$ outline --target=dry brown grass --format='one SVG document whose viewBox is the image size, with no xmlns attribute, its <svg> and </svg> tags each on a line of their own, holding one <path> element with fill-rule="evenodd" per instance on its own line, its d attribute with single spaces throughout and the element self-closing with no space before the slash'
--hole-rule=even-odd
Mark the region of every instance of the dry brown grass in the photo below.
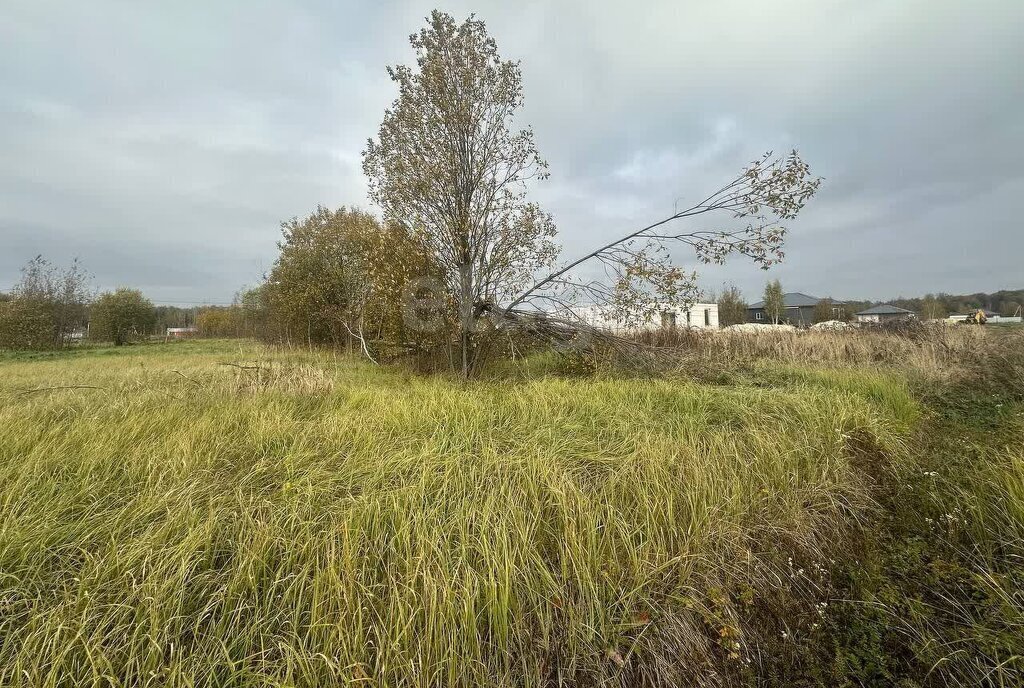
<svg viewBox="0 0 1024 688">
<path fill-rule="evenodd" d="M 687 364 L 743 365 L 760 359 L 788 363 L 813 363 L 829 365 L 892 366 L 932 376 L 947 376 L 965 362 L 983 360 L 989 356 L 998 356 L 1008 342 L 1024 342 L 1023 334 L 990 328 L 921 325 L 917 327 L 899 329 L 867 328 L 838 331 L 767 331 L 763 332 L 680 330 L 663 330 L 643 334 L 640 338 L 644 343 L 677 352 Z"/>
</svg>

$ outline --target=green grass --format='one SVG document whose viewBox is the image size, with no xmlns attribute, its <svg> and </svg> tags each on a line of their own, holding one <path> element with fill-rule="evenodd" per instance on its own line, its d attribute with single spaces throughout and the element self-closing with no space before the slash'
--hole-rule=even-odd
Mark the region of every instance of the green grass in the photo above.
<svg viewBox="0 0 1024 688">
<path fill-rule="evenodd" d="M 847 557 L 839 559 L 831 577 L 833 604 L 822 622 L 824 634 L 792 656 L 782 656 L 776 667 L 785 684 L 797 677 L 810 685 L 863 686 L 1024 686 L 1024 499 L 1024 340 L 1004 337 L 970 354 L 954 369 L 911 375 L 911 387 L 921 406 L 909 443 L 909 459 L 876 466 L 872 494 L 878 505 L 865 527 L 858 531 Z"/>
<path fill-rule="evenodd" d="M 364 680 L 373 685 L 477 685 L 730 683 L 755 674 L 768 639 L 813 631 L 806 615 L 822 586 L 816 577 L 839 544 L 846 524 L 865 518 L 869 508 L 867 480 L 857 467 L 852 442 L 899 462 L 919 411 L 900 377 L 866 372 L 767 370 L 743 385 L 707 386 L 676 380 L 534 378 L 468 383 L 415 376 L 321 353 L 273 351 L 249 343 L 191 342 L 0 359 L 0 686 L 315 686 Z"/>
</svg>

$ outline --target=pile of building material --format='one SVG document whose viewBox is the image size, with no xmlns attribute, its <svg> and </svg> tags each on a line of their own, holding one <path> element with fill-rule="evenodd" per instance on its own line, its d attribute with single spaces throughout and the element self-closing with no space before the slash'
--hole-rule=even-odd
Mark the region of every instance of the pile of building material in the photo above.
<svg viewBox="0 0 1024 688">
<path fill-rule="evenodd" d="M 751 332 L 755 333 L 768 332 L 795 332 L 799 329 L 794 326 L 786 324 L 772 324 L 750 323 L 744 323 L 740 324 L 734 324 L 723 329 L 734 332 Z"/>
<path fill-rule="evenodd" d="M 855 326 L 850 323 L 838 320 L 829 320 L 813 324 L 810 329 L 814 330 L 837 331 L 852 329 Z"/>
</svg>

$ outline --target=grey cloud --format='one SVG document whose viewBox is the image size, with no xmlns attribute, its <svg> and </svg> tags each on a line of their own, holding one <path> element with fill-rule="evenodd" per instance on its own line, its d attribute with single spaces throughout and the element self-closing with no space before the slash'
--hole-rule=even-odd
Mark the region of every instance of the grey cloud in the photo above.
<svg viewBox="0 0 1024 688">
<path fill-rule="evenodd" d="M 554 213 L 568 257 L 593 243 L 666 214 L 674 205 L 720 184 L 766 149 L 798 148 L 827 183 L 791 228 L 787 262 L 771 272 L 795 291 L 869 298 L 934 291 L 986 290 L 1024 285 L 1024 233 L 1014 211 L 1024 183 L 1016 158 L 1024 143 L 1024 79 L 1024 5 L 1014 0 L 868 1 L 696 2 L 459 2 L 441 7 L 460 17 L 473 11 L 486 20 L 504 55 L 522 60 L 527 104 L 520 121 L 532 125 L 553 174 L 535 194 Z M 363 3 L 78 3 L 14 1 L 0 15 L 0 286 L 15 282 L 19 265 L 38 252 L 60 261 L 79 254 L 104 287 L 133 283 L 158 300 L 227 301 L 238 287 L 255 282 L 274 260 L 279 221 L 323 203 L 367 205 L 358 154 L 394 95 L 383 66 L 413 58 L 405 40 L 433 7 L 428 2 Z M 738 260 L 725 267 L 700 268 L 707 288 L 732 280 L 755 298 L 767 275 Z"/>
</svg>

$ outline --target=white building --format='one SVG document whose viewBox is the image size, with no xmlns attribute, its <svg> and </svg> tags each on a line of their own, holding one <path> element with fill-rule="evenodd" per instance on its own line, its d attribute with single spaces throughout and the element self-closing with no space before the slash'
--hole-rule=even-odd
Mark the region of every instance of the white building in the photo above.
<svg viewBox="0 0 1024 688">
<path fill-rule="evenodd" d="M 1014 324 L 1020 324 L 1023 319 L 1019 316 L 1004 316 L 986 309 L 982 309 L 985 315 L 986 323 L 993 324 L 1005 323 Z M 973 309 L 970 313 L 964 314 L 955 314 L 948 316 L 947 320 L 956 323 L 961 322 L 974 315 L 980 309 Z"/>
<path fill-rule="evenodd" d="M 198 329 L 193 326 L 189 327 L 168 327 L 166 331 L 165 339 L 180 339 L 194 336 L 198 333 Z"/>
<path fill-rule="evenodd" d="M 718 305 L 714 303 L 696 303 L 687 308 L 666 306 L 636 330 L 653 330 L 661 328 L 684 327 L 700 329 L 719 329 Z M 607 307 L 597 306 L 584 306 L 573 309 L 574 314 L 590 326 L 619 331 L 626 329 L 619 320 L 612 315 Z"/>
<path fill-rule="evenodd" d="M 855 313 L 856 322 L 867 323 L 885 323 L 900 320 L 909 320 L 917 318 L 917 314 L 912 311 L 888 304 L 883 304 Z"/>
<path fill-rule="evenodd" d="M 653 325 L 664 327 L 682 326 L 700 329 L 719 329 L 719 321 L 718 305 L 714 303 L 694 303 L 688 309 L 678 308 L 670 308 L 661 312 L 659 322 Z"/>
</svg>

